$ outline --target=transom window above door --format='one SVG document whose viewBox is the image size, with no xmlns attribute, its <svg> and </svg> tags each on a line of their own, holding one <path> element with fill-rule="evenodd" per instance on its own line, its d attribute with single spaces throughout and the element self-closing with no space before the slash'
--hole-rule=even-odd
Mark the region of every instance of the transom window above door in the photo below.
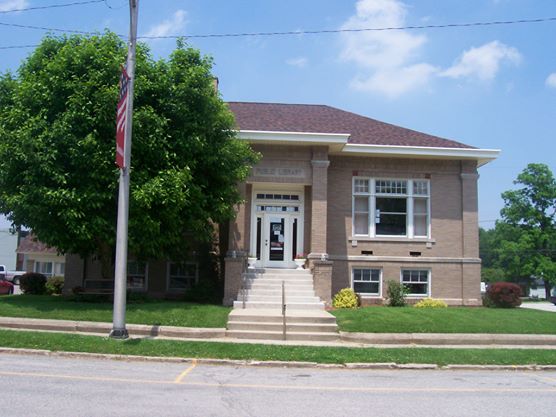
<svg viewBox="0 0 556 417">
<path fill-rule="evenodd" d="M 279 194 L 261 193 L 257 193 L 255 198 L 262 200 L 273 200 L 294 201 L 299 201 L 299 195 L 295 194 Z"/>
<path fill-rule="evenodd" d="M 257 208 L 257 212 L 298 212 L 300 207 L 296 206 L 286 206 L 264 205 L 257 205 L 256 208 Z"/>
<path fill-rule="evenodd" d="M 352 203 L 353 221 L 352 228 L 354 236 L 380 237 L 381 236 L 389 237 L 430 238 L 430 181 L 419 179 L 379 179 L 360 177 L 354 177 L 352 193 L 353 199 Z"/>
</svg>

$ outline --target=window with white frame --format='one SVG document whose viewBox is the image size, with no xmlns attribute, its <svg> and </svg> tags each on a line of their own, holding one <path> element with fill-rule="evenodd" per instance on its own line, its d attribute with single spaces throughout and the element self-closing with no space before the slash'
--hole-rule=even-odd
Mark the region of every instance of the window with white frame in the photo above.
<svg viewBox="0 0 556 417">
<path fill-rule="evenodd" d="M 64 276 L 65 270 L 65 262 L 37 261 L 35 261 L 34 267 L 34 271 L 42 274 L 47 277 L 56 276 Z"/>
<path fill-rule="evenodd" d="M 356 268 L 352 268 L 352 284 L 354 292 L 364 295 L 368 295 L 381 296 L 381 269 Z"/>
<path fill-rule="evenodd" d="M 127 289 L 131 290 L 142 291 L 146 290 L 147 274 L 147 263 L 139 261 L 128 261 L 127 266 Z"/>
<path fill-rule="evenodd" d="M 402 284 L 408 288 L 410 296 L 426 296 L 430 295 L 430 270 L 411 270 L 407 269 L 401 271 L 401 280 Z"/>
<path fill-rule="evenodd" d="M 424 238 L 429 237 L 430 221 L 430 182 L 426 180 L 379 179 L 356 177 L 353 180 L 353 236 L 360 236 L 376 237 L 385 236 L 397 236 L 413 238 Z"/>
<path fill-rule="evenodd" d="M 191 262 L 168 262 L 168 290 L 182 291 L 190 288 L 198 281 L 198 267 L 197 263 Z"/>
</svg>

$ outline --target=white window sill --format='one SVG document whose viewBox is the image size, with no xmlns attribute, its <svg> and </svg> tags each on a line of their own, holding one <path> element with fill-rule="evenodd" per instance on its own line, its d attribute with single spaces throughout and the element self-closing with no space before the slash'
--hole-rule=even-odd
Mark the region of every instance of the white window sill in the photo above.
<svg viewBox="0 0 556 417">
<path fill-rule="evenodd" d="M 347 239 L 350 242 L 354 241 L 365 242 L 403 242 L 426 243 L 436 243 L 436 240 L 432 238 L 420 237 L 408 238 L 410 237 L 392 237 L 380 236 L 376 237 L 360 236 L 353 236 Z"/>
</svg>

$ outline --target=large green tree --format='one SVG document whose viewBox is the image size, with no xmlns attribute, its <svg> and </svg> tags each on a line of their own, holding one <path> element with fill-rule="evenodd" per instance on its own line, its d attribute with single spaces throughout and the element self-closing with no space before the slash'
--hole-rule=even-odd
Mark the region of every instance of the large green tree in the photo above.
<svg viewBox="0 0 556 417">
<path fill-rule="evenodd" d="M 506 191 L 502 195 L 505 205 L 501 212 L 503 221 L 497 225 L 499 240 L 499 263 L 505 266 L 506 270 L 522 276 L 533 276 L 544 279 L 547 298 L 551 287 L 556 283 L 556 181 L 549 167 L 543 164 L 529 164 L 518 176 L 514 182 L 519 188 L 515 190 Z"/>
<path fill-rule="evenodd" d="M 100 256 L 106 266 L 111 259 L 115 242 L 118 172 L 115 163 L 115 114 L 120 66 L 125 61 L 126 45 L 115 34 L 109 32 L 96 36 L 46 37 L 14 74 L 0 75 L 0 210 L 14 225 L 30 227 L 39 239 L 65 253 Z M 257 157 L 246 144 L 235 137 L 233 116 L 213 88 L 212 61 L 180 41 L 167 60 L 153 60 L 146 45 L 139 45 L 137 53 L 131 169 L 129 240 L 130 251 L 141 258 L 177 257 L 183 255 L 192 239 L 211 235 L 214 224 L 229 218 L 240 199 L 236 185 L 245 178 Z"/>
</svg>

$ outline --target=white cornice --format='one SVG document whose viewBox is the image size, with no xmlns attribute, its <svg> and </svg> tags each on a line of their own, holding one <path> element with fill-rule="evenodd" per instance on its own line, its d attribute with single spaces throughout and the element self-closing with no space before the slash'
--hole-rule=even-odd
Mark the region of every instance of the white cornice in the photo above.
<svg viewBox="0 0 556 417">
<path fill-rule="evenodd" d="M 239 130 L 238 138 L 252 142 L 250 143 L 293 145 L 322 145 L 329 146 L 331 154 L 346 154 L 363 156 L 417 158 L 454 159 L 467 159 L 476 160 L 479 167 L 497 158 L 501 150 L 490 149 L 434 147 L 387 145 L 359 144 L 347 144 L 350 134 L 346 133 L 287 132 L 271 131 Z"/>
<path fill-rule="evenodd" d="M 351 134 L 345 133 L 327 133 L 305 132 L 294 132 L 266 131 L 241 130 L 238 133 L 238 138 L 252 141 L 293 142 L 317 143 L 322 144 L 346 144 Z"/>
<path fill-rule="evenodd" d="M 365 155 L 409 157 L 424 158 L 464 159 L 472 159 L 478 161 L 478 166 L 481 166 L 497 158 L 500 154 L 500 150 L 494 149 L 456 148 L 432 147 L 405 146 L 385 145 L 357 144 L 347 144 L 342 148 L 342 153 Z"/>
</svg>

